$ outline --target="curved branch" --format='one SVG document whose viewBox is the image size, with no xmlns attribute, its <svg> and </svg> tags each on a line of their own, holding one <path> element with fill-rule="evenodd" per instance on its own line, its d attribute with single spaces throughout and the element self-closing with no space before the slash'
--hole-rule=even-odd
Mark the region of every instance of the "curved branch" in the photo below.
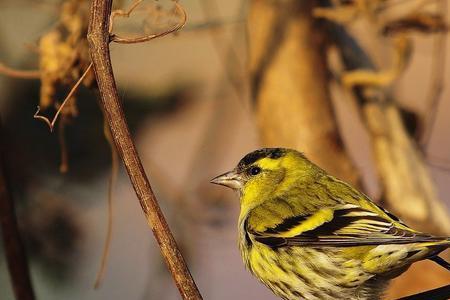
<svg viewBox="0 0 450 300">
<path fill-rule="evenodd" d="M 160 33 L 142 36 L 134 38 L 129 38 L 118 36 L 120 35 L 111 34 L 110 38 L 111 42 L 126 44 L 140 43 L 149 41 L 156 38 L 164 36 L 177 31 L 181 29 L 185 25 L 187 21 L 187 15 L 186 11 L 182 7 L 182 6 L 175 2 L 175 6 L 180 13 L 181 11 L 182 17 L 181 21 L 177 25 L 170 29 Z M 128 16 L 131 12 L 141 1 L 137 1 L 132 7 L 128 13 L 123 15 Z M 112 27 L 109 29 L 112 30 Z"/>
<path fill-rule="evenodd" d="M 91 8 L 91 17 L 87 36 L 93 65 L 104 111 L 114 142 L 124 164 L 136 193 L 143 211 L 158 243 L 162 254 L 176 284 L 183 299 L 202 299 L 193 279 L 165 219 L 150 185 L 133 141 L 120 103 L 111 63 L 109 48 L 110 37 L 109 30 L 109 19 L 111 12 L 112 0 L 93 0 Z"/>
<path fill-rule="evenodd" d="M 3 63 L 0 63 L 0 74 L 3 74 L 10 77 L 24 79 L 39 79 L 40 77 L 40 71 L 38 70 L 20 70 L 14 69 L 4 65 Z"/>
</svg>

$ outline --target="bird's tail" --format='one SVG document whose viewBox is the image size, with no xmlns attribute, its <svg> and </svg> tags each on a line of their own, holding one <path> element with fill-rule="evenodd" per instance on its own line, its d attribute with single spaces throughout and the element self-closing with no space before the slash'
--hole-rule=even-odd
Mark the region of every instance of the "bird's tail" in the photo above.
<svg viewBox="0 0 450 300">
<path fill-rule="evenodd" d="M 438 255 L 443 251 L 449 248 L 450 248 L 450 237 L 442 237 L 442 240 L 438 242 L 426 245 L 426 247 L 429 251 L 427 256 L 426 258 L 436 263 L 442 267 L 450 271 L 450 263 L 445 260 L 439 256 Z"/>
</svg>

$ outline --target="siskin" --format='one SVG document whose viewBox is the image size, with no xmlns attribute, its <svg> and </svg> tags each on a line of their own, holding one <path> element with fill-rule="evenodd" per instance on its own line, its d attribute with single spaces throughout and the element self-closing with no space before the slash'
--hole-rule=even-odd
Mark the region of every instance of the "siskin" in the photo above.
<svg viewBox="0 0 450 300">
<path fill-rule="evenodd" d="M 238 191 L 240 195 L 240 213 L 238 226 L 240 251 L 246 266 L 256 277 L 277 295 L 284 299 L 380 299 L 385 288 L 390 280 L 404 272 L 414 262 L 425 259 L 431 259 L 445 266 L 445 261 L 436 256 L 450 246 L 450 239 L 446 237 L 438 237 L 416 231 L 410 228 L 393 215 L 375 204 L 369 198 L 346 183 L 335 178 L 311 162 L 302 154 L 294 150 L 279 148 L 266 148 L 247 154 L 239 163 L 235 169 L 213 179 L 212 183 L 223 185 Z"/>
</svg>

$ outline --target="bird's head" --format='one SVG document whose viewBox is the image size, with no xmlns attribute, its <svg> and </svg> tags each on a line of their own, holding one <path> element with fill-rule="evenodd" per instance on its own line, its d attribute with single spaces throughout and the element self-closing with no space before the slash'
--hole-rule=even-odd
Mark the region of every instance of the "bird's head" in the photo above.
<svg viewBox="0 0 450 300">
<path fill-rule="evenodd" d="M 272 194 L 277 191 L 280 191 L 291 188 L 291 185 L 303 182 L 307 182 L 316 176 L 313 176 L 322 170 L 312 163 L 301 153 L 295 150 L 283 148 L 264 148 L 252 152 L 243 157 L 234 169 L 212 179 L 211 183 L 223 185 L 239 191 L 241 195 L 249 196 L 252 198 L 261 197 Z"/>
</svg>

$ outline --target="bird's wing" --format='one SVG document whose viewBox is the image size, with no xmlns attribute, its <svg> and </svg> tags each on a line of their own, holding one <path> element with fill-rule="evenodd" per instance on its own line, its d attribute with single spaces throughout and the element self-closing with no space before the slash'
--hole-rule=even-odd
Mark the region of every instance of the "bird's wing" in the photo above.
<svg viewBox="0 0 450 300">
<path fill-rule="evenodd" d="M 256 241 L 267 245 L 271 247 L 280 247 L 294 245 L 300 246 L 323 247 L 345 247 L 390 244 L 406 244 L 411 243 L 439 241 L 443 239 L 417 232 L 373 211 L 366 209 L 354 204 L 344 204 L 333 207 L 323 208 L 310 215 L 290 217 L 275 225 L 262 231 L 258 231 L 247 228 L 248 231 Z"/>
</svg>

